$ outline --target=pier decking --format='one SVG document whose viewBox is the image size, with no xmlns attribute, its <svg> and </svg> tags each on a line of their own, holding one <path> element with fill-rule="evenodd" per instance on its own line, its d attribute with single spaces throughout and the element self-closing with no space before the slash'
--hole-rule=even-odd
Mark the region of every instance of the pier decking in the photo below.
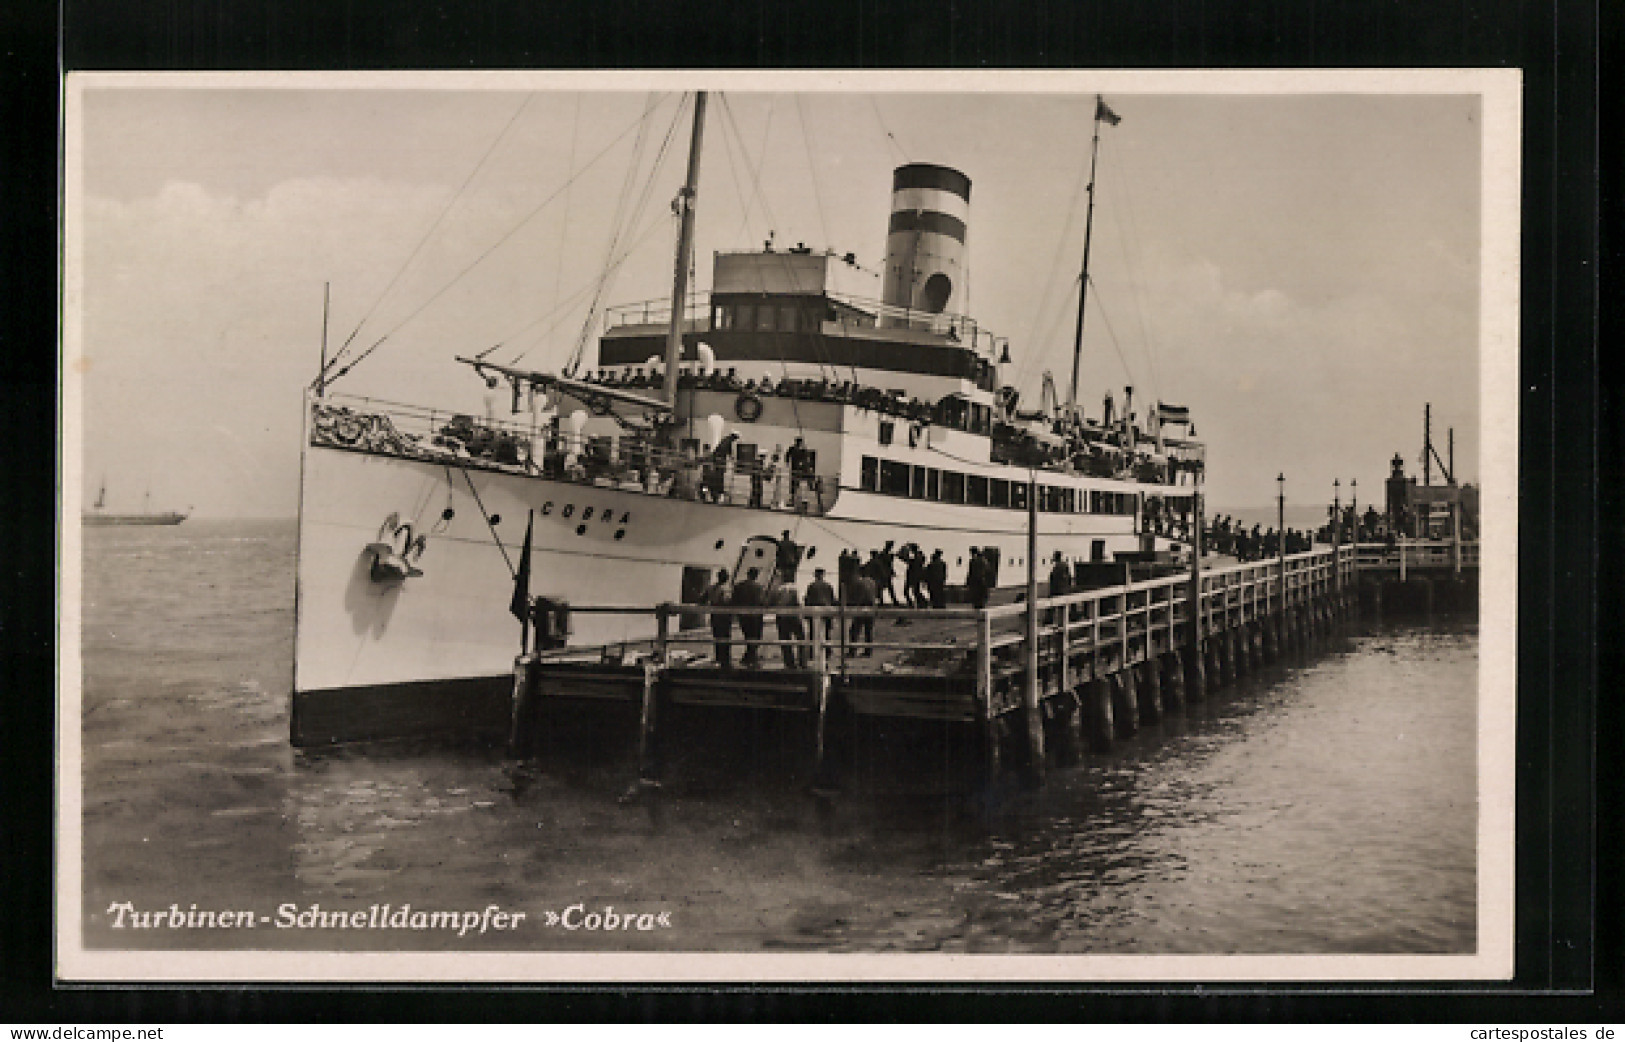
<svg viewBox="0 0 1625 1042">
<path fill-rule="evenodd" d="M 1357 607 L 1357 590 L 1401 570 L 1409 583 L 1426 574 L 1476 571 L 1476 544 L 1333 547 L 1245 564 L 1212 557 L 1191 572 L 987 608 L 795 608 L 807 634 L 787 659 L 770 621 L 784 609 L 729 607 L 728 615 L 764 617 L 762 640 L 729 639 L 734 656 L 755 643 L 760 659 L 749 668 L 721 668 L 711 653 L 717 640 L 705 626 L 678 628 L 690 605 L 574 607 L 576 612 L 653 616 L 657 636 L 647 641 L 528 654 L 517 660 L 510 748 L 521 757 L 534 749 L 542 707 L 563 702 L 609 701 L 637 709 L 640 780 L 658 786 L 663 718 L 674 709 L 741 709 L 802 714 L 812 720 L 815 789 L 836 786 L 828 750 L 833 715 L 856 722 L 917 721 L 958 729 L 975 750 L 982 782 L 993 780 L 1010 764 L 1037 783 L 1048 761 L 1071 762 L 1085 749 L 1104 750 L 1117 740 L 1294 648 L 1308 647 Z M 861 611 L 875 621 L 875 643 L 855 643 L 848 628 Z"/>
</svg>

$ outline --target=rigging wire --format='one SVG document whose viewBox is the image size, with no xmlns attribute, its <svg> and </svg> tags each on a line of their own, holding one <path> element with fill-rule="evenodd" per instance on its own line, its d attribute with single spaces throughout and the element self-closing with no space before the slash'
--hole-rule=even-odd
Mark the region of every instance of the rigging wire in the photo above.
<svg viewBox="0 0 1625 1042">
<path fill-rule="evenodd" d="M 652 112 L 652 104 L 646 102 L 644 118 L 634 143 L 632 155 L 626 169 L 609 225 L 610 233 L 599 275 L 599 290 L 594 296 L 583 321 L 582 330 L 563 369 L 566 375 L 574 375 L 580 364 L 587 332 L 590 328 L 602 293 L 603 279 L 607 277 L 608 268 L 624 230 L 623 220 L 628 201 L 631 197 L 647 140 L 648 119 Z M 683 106 L 680 101 L 677 113 L 679 117 Z"/>
<path fill-rule="evenodd" d="M 1091 275 L 1089 279 L 1089 284 L 1097 290 L 1094 298 L 1096 310 L 1100 315 L 1108 333 L 1108 337 L 1112 344 L 1122 366 L 1125 374 L 1131 385 L 1135 382 L 1135 377 L 1123 353 L 1108 315 L 1100 301 L 1099 289 Z"/>
<path fill-rule="evenodd" d="M 559 243 L 556 255 L 555 274 L 552 298 L 556 302 L 559 296 L 565 256 L 568 244 L 568 236 L 571 211 L 571 191 L 567 184 L 560 223 Z M 567 175 L 573 175 L 574 171 L 580 123 L 581 103 L 581 93 L 575 95 L 569 155 L 566 169 Z"/>
<path fill-rule="evenodd" d="M 569 317 L 568 312 L 584 299 L 598 284 L 598 276 L 594 276 L 576 287 L 564 298 L 555 302 L 553 307 L 492 344 L 473 357 L 481 359 L 525 336 L 538 326 L 553 320 L 537 334 L 530 345 L 522 348 L 519 353 L 505 364 L 515 365 L 538 343 L 544 340 Z M 647 223 L 637 237 L 613 262 L 612 267 L 618 268 L 636 252 L 662 224 L 658 215 Z"/>
<path fill-rule="evenodd" d="M 1146 312 L 1136 272 L 1144 269 L 1138 262 L 1138 253 L 1130 249 L 1129 242 L 1141 242 L 1132 192 L 1128 187 L 1130 180 L 1126 176 L 1115 179 L 1124 185 L 1122 196 L 1129 221 L 1128 235 L 1124 230 L 1122 221 L 1116 220 L 1112 221 L 1117 233 L 1117 239 L 1126 269 L 1130 276 L 1129 284 L 1141 337 L 1151 377 L 1151 389 L 1160 401 L 1161 391 L 1153 341 L 1149 333 L 1145 318 Z M 1115 157 L 1111 162 L 1117 171 Z"/>
<path fill-rule="evenodd" d="M 567 368 L 568 374 L 573 375 L 578 368 L 604 295 L 610 290 L 619 266 L 614 260 L 614 252 L 623 238 L 640 219 L 651 197 L 684 109 L 680 103 L 652 162 L 644 187 L 627 220 L 623 225 L 617 215 L 615 234 L 612 239 L 597 291 L 585 317 Z M 629 170 L 635 172 L 636 164 Z"/>
<path fill-rule="evenodd" d="M 372 343 L 366 350 L 327 380 L 330 385 L 349 372 L 397 332 L 424 311 L 515 235 L 544 209 L 562 194 L 567 187 L 583 176 L 630 133 L 644 124 L 646 118 L 641 116 L 638 120 L 626 127 L 560 188 L 548 196 L 528 212 L 523 218 L 476 257 L 403 319 Z"/>
<path fill-rule="evenodd" d="M 827 223 L 812 142 L 812 132 L 807 121 L 802 96 L 797 94 L 795 100 L 799 120 L 802 132 L 802 140 L 808 161 L 809 175 L 812 183 L 815 202 L 825 246 L 829 246 L 832 242 Z"/>
<path fill-rule="evenodd" d="M 872 110 L 883 133 L 893 147 L 902 158 L 905 163 L 912 162 L 911 158 L 903 148 L 897 138 L 889 129 L 878 107 L 878 100 L 874 94 L 868 94 Z"/>
<path fill-rule="evenodd" d="M 458 187 L 451 195 L 438 215 L 357 323 L 322 371 L 322 377 L 335 366 L 361 330 L 444 221 L 451 210 L 486 164 L 536 95 L 532 92 L 527 94 Z"/>
<path fill-rule="evenodd" d="M 745 149 L 743 136 L 738 127 L 727 94 L 722 95 L 724 113 L 740 143 L 741 154 L 747 170 L 751 175 L 751 183 L 752 193 L 758 201 L 764 214 L 771 226 L 776 226 L 777 220 L 760 186 L 760 175 L 765 159 L 773 115 L 777 105 L 777 95 L 772 96 L 767 116 L 764 124 L 762 140 L 756 163 L 751 163 Z M 741 236 L 745 230 L 745 223 L 741 224 Z"/>
<path fill-rule="evenodd" d="M 1061 263 L 1063 254 L 1073 235 L 1080 203 L 1087 181 L 1087 166 L 1080 163 L 1066 218 L 1058 236 L 1049 269 L 1051 276 L 1046 282 L 1043 295 L 1028 330 L 1028 343 L 1033 345 L 1033 349 L 1025 354 L 1017 369 L 1017 385 L 1025 382 L 1032 374 L 1041 357 L 1040 345 L 1049 343 L 1050 331 L 1041 339 L 1033 339 L 1049 305 L 1056 285 L 1056 275 L 1064 269 Z M 1051 320 L 1048 329 L 1052 332 L 1058 323 L 1061 311 Z M 1069 287 L 1079 284 L 1081 276 L 1075 274 L 1068 283 Z"/>
</svg>

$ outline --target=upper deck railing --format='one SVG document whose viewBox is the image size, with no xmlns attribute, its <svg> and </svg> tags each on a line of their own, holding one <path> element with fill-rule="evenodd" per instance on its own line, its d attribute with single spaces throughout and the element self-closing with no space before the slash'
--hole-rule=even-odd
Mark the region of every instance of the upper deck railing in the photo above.
<svg viewBox="0 0 1625 1042">
<path fill-rule="evenodd" d="M 721 459 L 694 451 L 657 445 L 646 432 L 626 432 L 617 437 L 590 437 L 517 422 L 477 419 L 467 414 L 356 396 L 332 395 L 311 400 L 310 441 L 316 445 L 468 468 L 547 478 L 647 495 L 818 515 L 830 510 L 839 492 L 835 477 L 791 473 L 784 460 L 770 467 L 771 457 Z"/>
<path fill-rule="evenodd" d="M 825 291 L 816 295 L 808 294 L 809 299 L 823 299 L 845 305 L 875 318 L 879 327 L 906 328 L 942 337 L 974 351 L 993 355 L 1002 340 L 991 331 L 983 328 L 970 316 L 958 313 L 936 313 L 889 304 L 882 301 L 850 294 Z M 671 311 L 670 299 L 653 298 L 606 308 L 605 331 L 622 327 L 653 326 L 669 326 Z M 711 294 L 695 293 L 688 296 L 684 309 L 685 326 L 691 331 L 708 332 L 712 330 Z"/>
</svg>

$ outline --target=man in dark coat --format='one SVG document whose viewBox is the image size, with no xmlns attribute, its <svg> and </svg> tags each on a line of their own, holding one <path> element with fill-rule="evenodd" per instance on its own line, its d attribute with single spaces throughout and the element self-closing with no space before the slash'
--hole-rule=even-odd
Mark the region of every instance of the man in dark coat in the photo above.
<svg viewBox="0 0 1625 1042">
<path fill-rule="evenodd" d="M 940 610 L 946 608 L 947 566 L 940 549 L 935 549 L 929 562 L 924 569 L 924 580 L 929 592 L 929 601 L 931 609 Z"/>
<path fill-rule="evenodd" d="M 733 625 L 733 615 L 715 609 L 729 606 L 731 600 L 729 585 L 729 573 L 725 570 L 718 570 L 716 582 L 703 593 L 702 602 L 714 608 L 710 614 L 710 625 L 713 634 L 715 657 L 720 668 L 726 670 L 731 668 L 731 637 Z"/>
<path fill-rule="evenodd" d="M 975 609 L 985 608 L 988 601 L 990 585 L 989 580 L 989 570 L 987 561 L 980 549 L 972 548 L 966 583 L 968 600 Z"/>
<path fill-rule="evenodd" d="M 918 610 L 926 608 L 929 603 L 925 585 L 925 574 L 926 560 L 922 550 L 915 546 L 911 545 L 906 548 L 905 597 L 910 606 Z"/>
<path fill-rule="evenodd" d="M 862 642 L 871 645 L 858 654 L 867 657 L 873 655 L 874 619 L 872 612 L 877 600 L 876 583 L 868 574 L 860 574 L 853 582 L 847 593 L 847 602 L 855 611 L 850 627 L 849 641 L 854 644 L 860 643 L 860 633 L 863 638 Z"/>
<path fill-rule="evenodd" d="M 877 567 L 872 576 L 876 582 L 878 603 L 884 606 L 888 593 L 893 607 L 901 604 L 894 587 L 895 569 L 895 556 L 892 550 L 895 541 L 888 540 L 882 550 L 876 553 Z"/>
<path fill-rule="evenodd" d="M 804 601 L 806 606 L 828 607 L 836 605 L 836 593 L 825 578 L 826 570 L 821 567 L 814 569 L 814 579 L 807 589 Z M 832 617 L 824 617 L 824 638 L 826 642 L 832 639 L 836 619 Z"/>
<path fill-rule="evenodd" d="M 798 607 L 798 597 L 794 586 L 785 584 L 776 587 L 771 596 L 773 607 L 781 609 L 775 613 L 775 621 L 785 670 L 806 668 L 809 651 L 804 642 L 806 636 L 800 615 L 791 609 Z"/>
<path fill-rule="evenodd" d="M 796 581 L 796 574 L 802 555 L 802 548 L 792 540 L 790 530 L 784 530 L 776 548 L 776 567 L 781 583 L 792 584 Z"/>
<path fill-rule="evenodd" d="M 1060 551 L 1055 551 L 1049 576 L 1048 597 L 1055 597 L 1063 596 L 1071 592 L 1070 570 Z M 1052 610 L 1046 613 L 1048 624 L 1054 624 L 1057 620 L 1057 612 Z"/>
<path fill-rule="evenodd" d="M 740 663 L 746 669 L 758 668 L 760 664 L 760 644 L 764 629 L 764 616 L 757 614 L 742 614 L 739 618 L 739 626 L 747 644 Z M 758 569 L 750 568 L 745 579 L 735 584 L 732 594 L 731 605 L 739 607 L 762 607 L 765 603 L 765 591 L 758 579 Z"/>
</svg>

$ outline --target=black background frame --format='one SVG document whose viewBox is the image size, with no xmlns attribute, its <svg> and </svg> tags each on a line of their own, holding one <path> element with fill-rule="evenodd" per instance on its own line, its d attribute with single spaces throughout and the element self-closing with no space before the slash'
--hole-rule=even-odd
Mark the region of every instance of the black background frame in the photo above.
<svg viewBox="0 0 1625 1042">
<path fill-rule="evenodd" d="M 1561 0 L 1056 0 L 1027 4 L 956 0 L 592 0 L 454 3 L 418 0 L 70 0 L 59 8 L 32 0 L 0 3 L 0 249 L 9 303 L 0 330 L 0 410 L 10 432 L 0 482 L 0 735 L 4 735 L 5 850 L 0 859 L 0 1018 L 15 1023 L 308 1020 L 417 1021 L 768 1019 L 1354 1020 L 1588 1023 L 1623 1020 L 1618 805 L 1607 800 L 1623 741 L 1616 693 L 1625 674 L 1616 609 L 1598 591 L 1625 590 L 1614 561 L 1602 554 L 1625 538 L 1615 452 L 1621 443 L 1615 367 L 1597 349 L 1618 318 L 1600 313 L 1599 263 L 1618 257 L 1619 178 L 1600 179 L 1599 98 L 1620 96 L 1619 74 L 1599 61 L 1602 43 L 1618 44 L 1620 5 Z M 1518 67 L 1524 71 L 1516 975 L 1512 984 L 1362 985 L 760 985 L 440 987 L 53 986 L 52 973 L 56 475 L 60 73 L 87 70 L 679 68 L 1217 68 Z"/>
</svg>

